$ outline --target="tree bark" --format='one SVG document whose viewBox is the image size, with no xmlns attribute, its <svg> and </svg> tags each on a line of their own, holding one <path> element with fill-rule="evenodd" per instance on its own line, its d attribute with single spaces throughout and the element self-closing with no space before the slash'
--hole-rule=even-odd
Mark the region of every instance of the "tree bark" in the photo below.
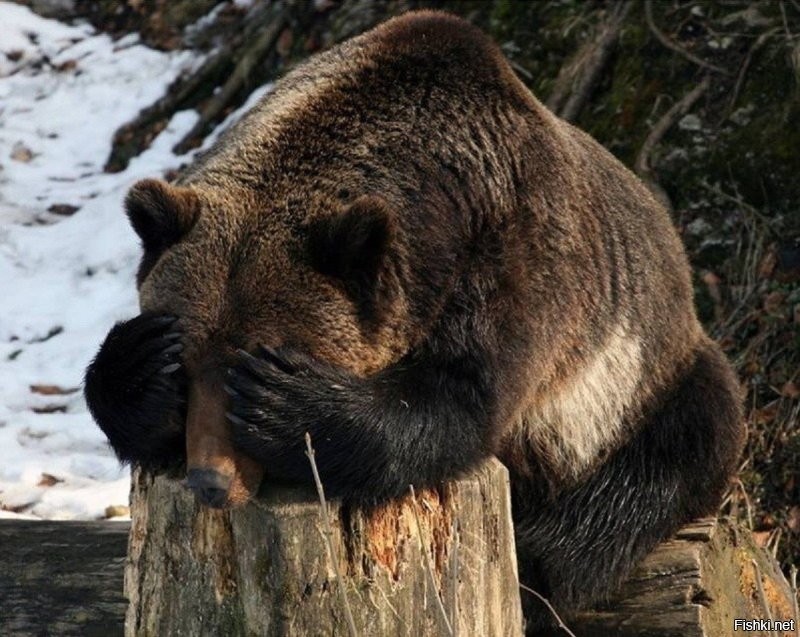
<svg viewBox="0 0 800 637">
<path fill-rule="evenodd" d="M 125 635 L 329 635 L 350 635 L 320 521 L 320 506 L 313 491 L 267 486 L 265 495 L 243 508 L 227 512 L 202 508 L 175 480 L 136 473 L 132 496 L 132 522 L 124 586 L 129 601 Z M 521 636 L 522 622 L 507 475 L 500 462 L 492 459 L 471 475 L 436 490 L 423 491 L 370 512 L 344 507 L 338 501 L 329 503 L 333 547 L 358 635 L 447 635 L 450 624 L 455 635 Z"/>
</svg>

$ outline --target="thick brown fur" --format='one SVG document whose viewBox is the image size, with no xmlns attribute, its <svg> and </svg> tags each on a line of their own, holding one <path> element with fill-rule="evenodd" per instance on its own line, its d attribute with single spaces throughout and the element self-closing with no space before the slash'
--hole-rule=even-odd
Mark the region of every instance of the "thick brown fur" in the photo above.
<svg viewBox="0 0 800 637">
<path fill-rule="evenodd" d="M 439 12 L 405 14 L 318 56 L 291 73 L 173 186 L 178 209 L 201 208 L 181 239 L 145 253 L 140 290 L 143 310 L 180 316 L 187 378 L 212 370 L 228 379 L 233 440 L 278 479 L 309 481 L 301 434 L 311 428 L 326 488 L 333 493 L 372 502 L 404 492 L 409 481 L 425 487 L 464 471 L 489 454 L 497 454 L 511 470 L 521 574 L 565 612 L 607 594 L 646 551 L 687 519 L 713 511 L 735 465 L 743 439 L 737 384 L 727 363 L 696 320 L 687 259 L 667 214 L 644 185 L 594 140 L 546 110 L 516 77 L 495 44 L 468 23 Z M 165 188 L 149 182 L 134 186 L 128 207 L 151 200 Z M 530 626 L 544 623 L 530 607 Z"/>
</svg>

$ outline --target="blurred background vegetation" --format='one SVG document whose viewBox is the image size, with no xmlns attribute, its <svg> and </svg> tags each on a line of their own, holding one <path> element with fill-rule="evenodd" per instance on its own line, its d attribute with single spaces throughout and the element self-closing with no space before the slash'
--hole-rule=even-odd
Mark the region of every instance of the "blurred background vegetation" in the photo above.
<svg viewBox="0 0 800 637">
<path fill-rule="evenodd" d="M 195 74 L 177 81 L 168 95 L 118 132 L 106 170 L 119 170 L 151 141 L 177 109 L 198 108 L 200 123 L 178 146 L 190 149 L 258 86 L 275 79 L 306 56 L 360 32 L 393 15 L 424 6 L 459 13 L 488 31 L 499 43 L 522 80 L 554 111 L 590 133 L 642 178 L 668 206 L 688 248 L 693 267 L 697 303 L 703 322 L 735 363 L 746 392 L 749 437 L 739 476 L 721 509 L 751 526 L 759 543 L 774 552 L 785 569 L 800 562 L 800 166 L 800 0 L 656 0 L 652 1 L 506 0 L 423 1 L 401 0 L 314 0 L 218 3 L 214 0 L 30 0 L 25 3 L 41 13 L 64 19 L 84 19 L 117 37 L 137 31 L 146 44 L 161 49 L 190 48 L 207 55 Z"/>
</svg>

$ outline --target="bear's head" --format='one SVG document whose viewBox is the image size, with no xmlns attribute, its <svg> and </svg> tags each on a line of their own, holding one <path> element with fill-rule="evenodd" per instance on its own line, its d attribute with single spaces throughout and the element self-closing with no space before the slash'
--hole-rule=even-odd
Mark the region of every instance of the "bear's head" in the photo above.
<svg viewBox="0 0 800 637">
<path fill-rule="evenodd" d="M 214 505 L 229 506 L 243 503 L 257 488 L 266 469 L 232 448 L 226 416 L 225 373 L 240 350 L 253 351 L 260 345 L 274 347 L 289 344 L 359 375 L 367 375 L 399 358 L 410 346 L 404 320 L 406 302 L 399 283 L 403 259 L 397 249 L 397 229 L 389 203 L 375 195 L 352 196 L 338 187 L 329 193 L 315 191 L 296 198 L 273 193 L 269 199 L 252 191 L 199 184 L 174 185 L 151 179 L 135 183 L 124 204 L 131 223 L 141 240 L 144 252 L 137 278 L 141 310 L 176 315 L 184 335 L 184 362 L 188 383 L 186 432 L 188 483 L 202 501 L 212 500 L 204 494 L 215 493 Z"/>
</svg>

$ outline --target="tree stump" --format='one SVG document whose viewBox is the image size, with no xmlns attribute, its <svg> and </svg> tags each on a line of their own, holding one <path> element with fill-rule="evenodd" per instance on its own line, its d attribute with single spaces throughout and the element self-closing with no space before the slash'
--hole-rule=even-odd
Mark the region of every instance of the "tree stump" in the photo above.
<svg viewBox="0 0 800 637">
<path fill-rule="evenodd" d="M 125 622 L 125 635 L 209 635 L 320 636 L 349 634 L 346 612 L 339 596 L 333 563 L 329 557 L 316 494 L 308 490 L 267 485 L 262 496 L 239 510 L 221 511 L 201 507 L 177 481 L 136 472 L 132 492 L 132 519 L 124 588 L 130 603 Z M 423 491 L 370 512 L 344 507 L 338 501 L 328 502 L 332 544 L 358 635 L 447 636 L 447 624 L 453 625 L 453 634 L 507 637 L 522 635 L 522 623 L 507 473 L 499 461 L 490 460 L 472 474 L 437 490 Z"/>
<path fill-rule="evenodd" d="M 649 637 L 729 637 L 735 634 L 734 619 L 755 619 L 794 620 L 796 629 L 798 619 L 794 594 L 775 561 L 767 552 L 755 545 L 751 533 L 731 522 L 703 519 L 680 529 L 674 537 L 660 544 L 639 566 L 625 583 L 622 590 L 603 608 L 582 614 L 571 621 L 570 626 L 578 637 L 631 637 L 645 635 Z M 740 628 L 738 633 L 763 637 L 796 637 L 796 631 L 744 631 Z"/>
</svg>

